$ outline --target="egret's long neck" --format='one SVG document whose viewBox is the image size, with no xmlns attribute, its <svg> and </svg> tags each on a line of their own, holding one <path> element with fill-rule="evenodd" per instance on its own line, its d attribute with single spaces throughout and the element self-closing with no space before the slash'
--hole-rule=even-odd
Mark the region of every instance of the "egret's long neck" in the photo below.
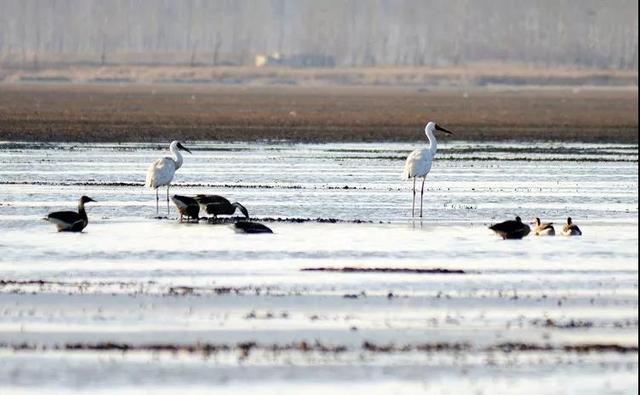
<svg viewBox="0 0 640 395">
<path fill-rule="evenodd" d="M 170 148 L 170 150 L 173 155 L 175 159 L 176 170 L 180 168 L 182 166 L 183 162 L 183 157 L 182 155 L 176 147 L 172 145 Z"/>
<path fill-rule="evenodd" d="M 429 147 L 428 145 L 429 152 L 430 150 L 432 154 L 435 154 L 437 150 L 437 141 L 433 132 L 431 129 L 428 129 L 426 133 L 429 141 Z"/>
</svg>

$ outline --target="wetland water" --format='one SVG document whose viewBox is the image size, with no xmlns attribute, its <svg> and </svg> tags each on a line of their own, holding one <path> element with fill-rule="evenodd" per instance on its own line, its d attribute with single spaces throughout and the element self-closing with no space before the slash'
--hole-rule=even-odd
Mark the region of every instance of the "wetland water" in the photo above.
<svg viewBox="0 0 640 395">
<path fill-rule="evenodd" d="M 51 391 L 148 390 L 155 393 L 188 387 L 192 393 L 216 387 L 216 393 L 343 390 L 352 393 L 568 392 L 601 393 L 637 393 L 638 353 L 638 145 L 442 142 L 426 185 L 423 222 L 410 221 L 411 183 L 399 179 L 405 156 L 418 144 L 263 144 L 199 142 L 186 145 L 193 150 L 175 176 L 172 194 L 216 193 L 244 204 L 254 218 L 338 219 L 343 223 L 267 221 L 275 235 L 236 235 L 228 225 L 178 224 L 174 206 L 170 220 L 155 220 L 155 193 L 142 187 L 147 167 L 165 148 L 149 144 L 62 144 L 0 143 L 0 388 L 14 392 L 40 392 L 45 384 Z M 583 229 L 584 237 L 528 237 L 520 241 L 501 241 L 486 226 L 519 215 L 528 223 L 536 216 L 561 226 L 569 215 Z M 60 234 L 41 218 L 52 210 L 74 209 L 81 193 L 99 201 L 87 206 L 90 224 L 83 234 Z M 306 271 L 302 268 L 460 269 L 465 273 L 355 272 Z"/>
</svg>

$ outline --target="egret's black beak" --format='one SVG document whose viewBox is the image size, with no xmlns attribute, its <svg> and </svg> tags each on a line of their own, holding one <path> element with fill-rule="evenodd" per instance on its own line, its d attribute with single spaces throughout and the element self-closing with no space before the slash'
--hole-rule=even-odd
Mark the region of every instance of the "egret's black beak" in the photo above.
<svg viewBox="0 0 640 395">
<path fill-rule="evenodd" d="M 448 134 L 452 134 L 454 133 L 442 127 L 437 124 L 436 123 L 435 128 L 436 130 L 444 132 Z"/>
<path fill-rule="evenodd" d="M 190 153 L 191 155 L 192 153 L 189 149 L 185 147 L 180 143 L 179 144 L 178 142 L 177 147 L 180 149 Z"/>
</svg>

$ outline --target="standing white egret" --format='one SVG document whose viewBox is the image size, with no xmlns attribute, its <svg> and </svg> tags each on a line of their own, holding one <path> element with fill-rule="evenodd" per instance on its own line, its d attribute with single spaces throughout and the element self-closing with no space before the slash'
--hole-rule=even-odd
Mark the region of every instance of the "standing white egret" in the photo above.
<svg viewBox="0 0 640 395">
<path fill-rule="evenodd" d="M 425 128 L 426 135 L 429 141 L 429 145 L 425 148 L 421 149 L 417 149 L 410 153 L 406 160 L 403 172 L 403 179 L 413 179 L 413 189 L 412 218 L 415 214 L 416 177 L 422 177 L 420 212 L 420 217 L 422 217 L 423 196 L 425 179 L 431 168 L 433 159 L 437 150 L 437 142 L 434 133 L 436 131 L 441 131 L 450 134 L 454 133 L 440 126 L 434 122 L 429 122 Z"/>
<path fill-rule="evenodd" d="M 185 147 L 178 141 L 173 141 L 170 145 L 170 151 L 173 157 L 166 157 L 158 159 L 150 166 L 147 172 L 145 186 L 156 190 L 156 214 L 158 215 L 159 210 L 158 206 L 159 202 L 158 187 L 167 185 L 167 215 L 169 215 L 169 187 L 176 171 L 183 165 L 183 158 L 179 151 L 180 149 L 191 153 L 191 151 Z"/>
</svg>

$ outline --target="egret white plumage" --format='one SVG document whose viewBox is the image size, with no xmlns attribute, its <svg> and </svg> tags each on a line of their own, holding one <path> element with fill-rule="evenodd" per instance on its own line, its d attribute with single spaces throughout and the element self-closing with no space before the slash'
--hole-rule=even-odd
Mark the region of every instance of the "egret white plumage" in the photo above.
<svg viewBox="0 0 640 395">
<path fill-rule="evenodd" d="M 420 212 L 420 217 L 422 217 L 423 197 L 425 180 L 431 168 L 433 160 L 437 150 L 437 141 L 434 135 L 435 131 L 441 131 L 450 134 L 454 133 L 440 126 L 434 122 L 429 122 L 425 128 L 425 133 L 430 144 L 425 148 L 417 149 L 410 153 L 406 160 L 403 172 L 403 179 L 413 179 L 413 189 L 412 218 L 415 214 L 416 177 L 422 177 Z"/>
<path fill-rule="evenodd" d="M 170 208 L 169 205 L 169 187 L 176 171 L 183 165 L 183 158 L 179 151 L 182 150 L 191 153 L 191 151 L 185 147 L 178 141 L 173 141 L 170 145 L 170 151 L 173 157 L 166 157 L 158 159 L 151 165 L 147 171 L 145 186 L 156 190 L 156 214 L 158 214 L 159 208 L 159 201 L 158 188 L 167 185 L 167 193 L 166 197 L 167 203 L 167 215 L 169 215 Z"/>
</svg>

